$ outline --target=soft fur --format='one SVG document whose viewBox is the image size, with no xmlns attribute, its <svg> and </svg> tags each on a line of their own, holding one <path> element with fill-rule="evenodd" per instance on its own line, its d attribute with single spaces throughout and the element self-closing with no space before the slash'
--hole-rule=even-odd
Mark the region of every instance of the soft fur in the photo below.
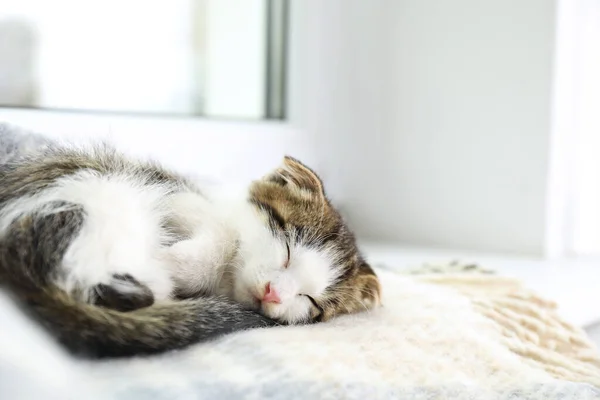
<svg viewBox="0 0 600 400">
<path fill-rule="evenodd" d="M 228 188 L 208 189 L 152 163 L 130 160 L 106 145 L 86 150 L 48 145 L 43 149 L 13 160 L 0 167 L 0 283 L 6 287 L 70 349 L 100 355 L 124 355 L 153 352 L 176 348 L 232 331 L 281 323 L 301 323 L 327 320 L 338 314 L 367 310 L 379 304 L 379 281 L 358 251 L 353 236 L 327 198 L 321 180 L 314 172 L 295 159 L 287 156 L 279 168 L 246 188 L 232 190 Z"/>
</svg>

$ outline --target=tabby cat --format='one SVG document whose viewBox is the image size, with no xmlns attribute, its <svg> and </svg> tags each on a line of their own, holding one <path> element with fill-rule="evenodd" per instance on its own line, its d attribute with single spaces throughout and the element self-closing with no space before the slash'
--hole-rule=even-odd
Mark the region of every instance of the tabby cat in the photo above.
<svg viewBox="0 0 600 400">
<path fill-rule="evenodd" d="M 336 315 L 370 309 L 379 303 L 380 289 L 378 279 L 357 248 L 354 237 L 326 196 L 321 180 L 312 170 L 291 157 L 285 157 L 281 166 L 263 178 L 240 190 L 203 186 L 152 163 L 129 159 L 108 146 L 99 146 L 92 149 L 68 148 L 49 148 L 0 167 L 0 287 L 6 290 L 67 349 L 76 354 L 95 357 L 114 357 L 154 353 L 180 348 L 230 332 L 274 325 L 325 321 Z"/>
</svg>

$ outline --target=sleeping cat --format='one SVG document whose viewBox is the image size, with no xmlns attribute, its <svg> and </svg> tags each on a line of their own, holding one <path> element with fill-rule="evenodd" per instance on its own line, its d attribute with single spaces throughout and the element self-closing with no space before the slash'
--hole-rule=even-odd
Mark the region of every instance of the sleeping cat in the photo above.
<svg viewBox="0 0 600 400">
<path fill-rule="evenodd" d="M 369 309 L 378 304 L 380 295 L 378 279 L 357 248 L 354 237 L 327 198 L 321 180 L 312 170 L 293 158 L 287 156 L 279 168 L 240 191 L 219 187 L 202 187 L 153 163 L 130 160 L 106 145 L 89 150 L 54 148 L 0 167 L 0 287 L 6 289 L 71 352 L 88 356 L 109 357 L 154 353 L 179 348 L 230 332 L 280 323 L 288 324 L 324 321 L 336 315 Z"/>
</svg>

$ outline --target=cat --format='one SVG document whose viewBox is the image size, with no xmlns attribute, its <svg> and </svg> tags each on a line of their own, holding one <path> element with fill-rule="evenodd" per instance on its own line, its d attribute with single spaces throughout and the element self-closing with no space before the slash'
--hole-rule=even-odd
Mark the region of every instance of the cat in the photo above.
<svg viewBox="0 0 600 400">
<path fill-rule="evenodd" d="M 315 172 L 294 158 L 286 156 L 278 168 L 240 190 L 219 186 L 201 185 L 151 162 L 130 159 L 108 145 L 86 148 L 50 146 L 33 155 L 0 166 L 0 287 L 6 290 L 70 352 L 87 357 L 119 357 L 164 352 L 240 330 L 278 325 L 326 321 L 337 315 L 371 309 L 380 303 L 380 284 L 376 275 L 360 253 L 353 235 L 327 197 L 321 180 Z"/>
</svg>

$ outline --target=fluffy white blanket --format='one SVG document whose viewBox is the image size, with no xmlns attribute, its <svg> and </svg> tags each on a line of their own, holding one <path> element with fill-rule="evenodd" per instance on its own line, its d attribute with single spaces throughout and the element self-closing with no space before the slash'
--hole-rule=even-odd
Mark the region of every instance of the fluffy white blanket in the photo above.
<svg viewBox="0 0 600 400">
<path fill-rule="evenodd" d="M 373 312 L 341 317 L 329 323 L 242 332 L 178 352 L 156 357 L 97 363 L 85 363 L 69 359 L 37 333 L 27 328 L 24 320 L 5 304 L 0 307 L 0 319 L 11 322 L 0 334 L 0 398 L 48 398 L 52 392 L 58 399 L 76 395 L 87 398 L 124 399 L 423 399 L 600 399 L 600 372 L 597 352 L 582 332 L 557 319 L 550 303 L 537 298 L 512 281 L 492 276 L 455 274 L 403 276 L 387 271 L 378 271 L 383 281 L 384 307 Z"/>
</svg>

